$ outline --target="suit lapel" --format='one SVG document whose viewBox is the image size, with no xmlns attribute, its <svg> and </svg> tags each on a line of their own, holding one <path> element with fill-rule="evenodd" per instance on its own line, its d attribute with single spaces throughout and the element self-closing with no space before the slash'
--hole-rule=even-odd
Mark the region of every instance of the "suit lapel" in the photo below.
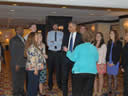
<svg viewBox="0 0 128 96">
<path fill-rule="evenodd" d="M 23 45 L 21 46 L 24 46 L 24 43 L 17 34 L 16 38 L 17 37 L 19 43 Z"/>
</svg>

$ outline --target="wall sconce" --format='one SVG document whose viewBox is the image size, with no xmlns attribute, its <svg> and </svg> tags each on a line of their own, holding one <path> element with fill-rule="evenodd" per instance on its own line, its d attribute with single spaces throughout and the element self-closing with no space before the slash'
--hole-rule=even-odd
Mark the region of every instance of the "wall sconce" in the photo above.
<svg viewBox="0 0 128 96">
<path fill-rule="evenodd" d="M 9 39 L 8 38 L 4 41 L 7 43 L 9 43 Z"/>
<path fill-rule="evenodd" d="M 59 26 L 58 28 L 59 30 L 63 30 L 65 28 L 63 26 Z"/>
<path fill-rule="evenodd" d="M 123 25 L 124 29 L 128 31 L 128 21 L 125 21 Z"/>
<path fill-rule="evenodd" d="M 2 35 L 2 32 L 0 30 L 0 35 Z"/>
<path fill-rule="evenodd" d="M 95 32 L 95 25 L 92 25 L 91 27 L 91 31 L 94 32 Z"/>
</svg>

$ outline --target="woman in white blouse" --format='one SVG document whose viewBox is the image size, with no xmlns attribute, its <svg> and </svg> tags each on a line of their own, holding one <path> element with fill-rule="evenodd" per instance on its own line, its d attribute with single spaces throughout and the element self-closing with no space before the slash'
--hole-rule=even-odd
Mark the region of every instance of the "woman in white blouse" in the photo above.
<svg viewBox="0 0 128 96">
<path fill-rule="evenodd" d="M 96 35 L 95 39 L 94 44 L 97 48 L 99 55 L 99 59 L 97 63 L 98 76 L 95 78 L 94 91 L 94 96 L 98 96 L 96 95 L 101 96 L 102 95 L 102 91 L 104 82 L 104 75 L 106 72 L 106 56 L 107 48 L 105 43 L 104 42 L 104 38 L 102 33 L 100 32 L 99 31 Z M 99 79 L 99 86 L 97 86 L 98 82 Z"/>
</svg>

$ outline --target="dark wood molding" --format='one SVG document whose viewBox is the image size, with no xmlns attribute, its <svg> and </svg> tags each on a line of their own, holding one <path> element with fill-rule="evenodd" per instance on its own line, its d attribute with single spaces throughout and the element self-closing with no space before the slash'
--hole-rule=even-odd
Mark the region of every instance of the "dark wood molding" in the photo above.
<svg viewBox="0 0 128 96">
<path fill-rule="evenodd" d="M 119 22 L 119 19 L 115 20 L 99 20 L 87 22 L 78 24 L 79 25 L 91 24 L 98 23 L 114 23 Z"/>
<path fill-rule="evenodd" d="M 119 16 L 119 20 L 120 19 L 128 18 L 128 15 L 121 15 L 123 16 Z"/>
</svg>

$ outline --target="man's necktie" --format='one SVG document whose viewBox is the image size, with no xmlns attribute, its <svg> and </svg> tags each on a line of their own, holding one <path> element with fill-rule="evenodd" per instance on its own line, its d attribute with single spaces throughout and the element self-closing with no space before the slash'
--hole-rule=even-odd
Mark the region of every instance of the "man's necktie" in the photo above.
<svg viewBox="0 0 128 96">
<path fill-rule="evenodd" d="M 57 32 L 55 32 L 55 41 L 57 41 Z"/>
<path fill-rule="evenodd" d="M 55 43 L 57 40 L 57 32 L 55 32 Z M 55 50 L 57 47 L 58 46 L 55 46 Z"/>
<path fill-rule="evenodd" d="M 69 49 L 72 53 L 73 49 L 73 34 L 71 34 L 70 45 L 69 44 Z"/>
</svg>

